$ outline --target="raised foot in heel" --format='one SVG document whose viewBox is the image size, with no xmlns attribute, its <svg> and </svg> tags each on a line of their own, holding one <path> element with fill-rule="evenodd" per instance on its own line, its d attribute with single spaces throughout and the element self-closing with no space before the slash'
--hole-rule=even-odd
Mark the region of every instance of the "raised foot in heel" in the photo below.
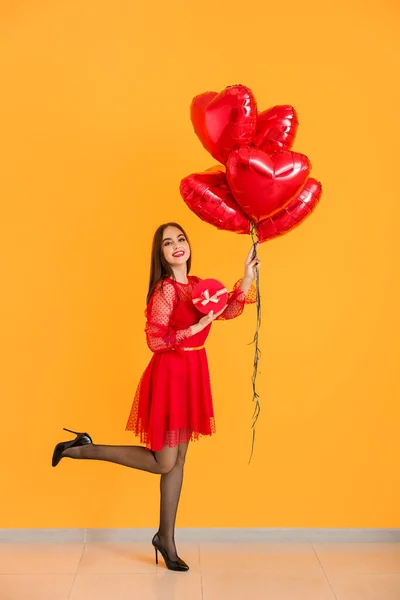
<svg viewBox="0 0 400 600">
<path fill-rule="evenodd" d="M 57 466 L 60 461 L 62 457 L 62 453 L 68 448 L 76 447 L 94 443 L 93 442 L 89 434 L 85 432 L 83 433 L 77 432 L 64 428 L 64 430 L 75 434 L 76 438 L 73 440 L 58 443 L 55 447 L 52 458 L 52 465 L 53 467 Z"/>
</svg>

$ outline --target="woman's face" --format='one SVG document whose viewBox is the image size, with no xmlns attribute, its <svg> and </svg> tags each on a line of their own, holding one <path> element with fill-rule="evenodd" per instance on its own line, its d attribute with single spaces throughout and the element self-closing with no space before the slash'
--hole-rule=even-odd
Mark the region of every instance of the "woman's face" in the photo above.
<svg viewBox="0 0 400 600">
<path fill-rule="evenodd" d="M 190 256 L 190 246 L 181 230 L 173 226 L 169 226 L 164 229 L 162 241 L 162 251 L 165 259 L 171 267 L 177 267 L 186 263 Z"/>
</svg>

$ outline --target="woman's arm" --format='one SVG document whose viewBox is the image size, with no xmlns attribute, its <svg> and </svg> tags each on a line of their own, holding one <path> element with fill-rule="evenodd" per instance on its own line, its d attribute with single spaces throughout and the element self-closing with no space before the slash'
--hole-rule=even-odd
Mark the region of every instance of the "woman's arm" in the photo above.
<svg viewBox="0 0 400 600">
<path fill-rule="evenodd" d="M 229 293 L 225 312 L 216 318 L 219 320 L 229 320 L 237 317 L 241 315 L 246 304 L 251 304 L 256 302 L 256 290 L 254 285 L 251 283 L 242 279 L 235 283 L 233 291 Z"/>
<path fill-rule="evenodd" d="M 172 314 L 177 301 L 177 292 L 173 284 L 165 281 L 158 284 L 150 300 L 146 310 L 146 314 L 147 320 L 145 329 L 147 344 L 153 353 L 171 350 L 193 334 L 190 327 L 182 330 L 174 330 L 171 324 Z"/>
<path fill-rule="evenodd" d="M 256 273 L 256 271 L 260 264 L 258 257 L 254 258 L 254 246 L 252 246 L 245 262 L 245 270 L 243 278 L 236 283 L 232 292 L 230 292 L 226 309 L 217 319 L 220 320 L 227 320 L 235 318 L 241 315 L 246 304 L 251 304 L 256 302 L 256 289 L 253 283 Z"/>
<path fill-rule="evenodd" d="M 249 278 L 243 277 L 240 281 L 239 289 L 246 295 L 247 295 L 251 287 L 253 282 L 253 278 Z"/>
<path fill-rule="evenodd" d="M 172 314 L 177 301 L 177 292 L 175 286 L 169 282 L 164 282 L 157 286 L 151 298 L 146 311 L 147 320 L 145 329 L 147 344 L 151 351 L 155 353 L 171 350 L 182 345 L 187 339 L 200 332 L 224 311 L 215 314 L 207 315 L 198 321 L 199 322 L 185 329 L 175 330 L 171 325 Z"/>
</svg>

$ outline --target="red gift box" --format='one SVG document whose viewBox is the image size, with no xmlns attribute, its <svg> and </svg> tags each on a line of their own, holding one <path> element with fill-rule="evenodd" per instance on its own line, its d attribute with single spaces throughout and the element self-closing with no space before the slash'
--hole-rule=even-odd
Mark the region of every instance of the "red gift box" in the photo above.
<svg viewBox="0 0 400 600">
<path fill-rule="evenodd" d="M 193 302 L 196 308 L 203 314 L 208 314 L 211 310 L 215 313 L 221 311 L 226 306 L 228 299 L 228 292 L 222 283 L 214 279 L 205 279 L 198 283 L 193 290 Z"/>
</svg>

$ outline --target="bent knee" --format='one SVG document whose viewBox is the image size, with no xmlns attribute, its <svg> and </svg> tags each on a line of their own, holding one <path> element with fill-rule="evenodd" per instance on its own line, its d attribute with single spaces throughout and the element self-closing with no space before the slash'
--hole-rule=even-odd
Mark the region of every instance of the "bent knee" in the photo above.
<svg viewBox="0 0 400 600">
<path fill-rule="evenodd" d="M 170 472 L 174 467 L 176 463 L 176 462 L 171 461 L 167 461 L 165 462 L 159 463 L 159 473 L 162 474 L 166 474 Z"/>
<path fill-rule="evenodd" d="M 175 466 L 176 467 L 180 467 L 183 469 L 185 462 L 186 454 L 186 450 L 179 448 L 178 452 L 173 452 L 163 453 L 159 455 L 153 454 L 157 462 L 157 472 L 161 474 L 166 474 L 173 470 Z"/>
<path fill-rule="evenodd" d="M 175 460 L 170 460 L 159 463 L 159 472 L 162 474 L 166 474 L 173 470 L 175 467 L 179 467 L 183 468 L 185 461 L 185 456 L 178 455 Z"/>
</svg>

